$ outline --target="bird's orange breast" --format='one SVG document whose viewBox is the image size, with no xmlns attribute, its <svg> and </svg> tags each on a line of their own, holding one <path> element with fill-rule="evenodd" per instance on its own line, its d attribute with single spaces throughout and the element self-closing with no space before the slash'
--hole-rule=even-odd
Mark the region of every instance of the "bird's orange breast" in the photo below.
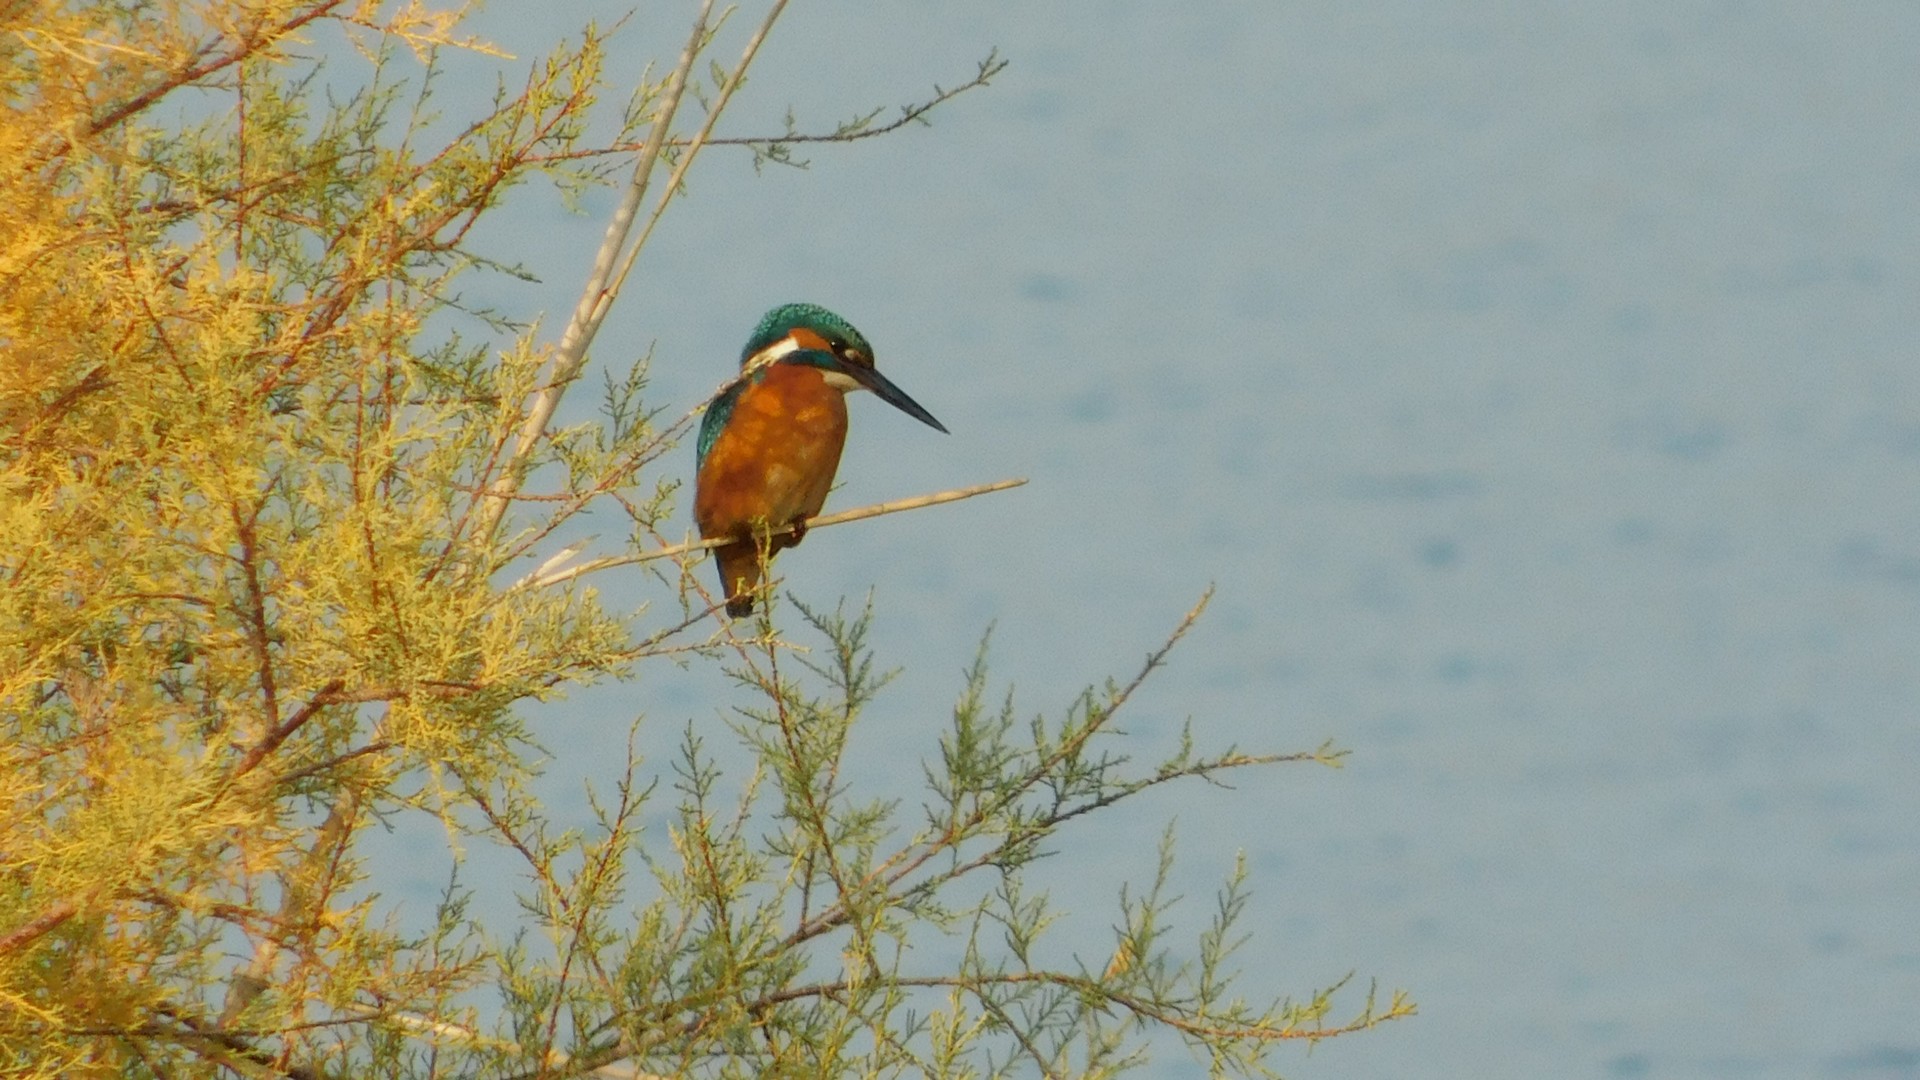
<svg viewBox="0 0 1920 1080">
<path fill-rule="evenodd" d="M 817 514 L 823 505 L 837 469 L 847 431 L 847 415 L 843 392 L 828 385 L 820 369 L 798 364 L 775 364 L 742 391 L 725 425 L 713 443 L 696 477 L 695 520 L 703 537 L 750 535 L 758 522 L 775 528 Z"/>
</svg>

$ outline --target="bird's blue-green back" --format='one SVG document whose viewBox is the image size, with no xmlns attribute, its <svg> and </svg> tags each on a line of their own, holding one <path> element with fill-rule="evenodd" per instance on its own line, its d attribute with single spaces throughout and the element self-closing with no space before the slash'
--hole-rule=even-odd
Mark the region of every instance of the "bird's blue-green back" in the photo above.
<svg viewBox="0 0 1920 1080">
<path fill-rule="evenodd" d="M 735 381 L 719 393 L 708 405 L 703 416 L 697 444 L 697 454 L 696 467 L 703 466 L 713 445 L 729 419 L 742 392 L 753 378 L 749 377 Z"/>
</svg>

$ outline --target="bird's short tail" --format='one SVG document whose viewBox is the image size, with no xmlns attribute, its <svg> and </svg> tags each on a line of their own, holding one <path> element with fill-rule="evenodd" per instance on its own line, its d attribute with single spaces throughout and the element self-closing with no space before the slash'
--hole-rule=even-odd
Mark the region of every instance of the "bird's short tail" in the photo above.
<svg viewBox="0 0 1920 1080">
<path fill-rule="evenodd" d="M 722 587 L 726 595 L 726 609 L 729 616 L 738 618 L 750 615 L 754 609 L 754 595 L 761 581 L 761 559 L 754 543 L 749 540 L 715 548 L 716 561 L 720 572 Z"/>
</svg>

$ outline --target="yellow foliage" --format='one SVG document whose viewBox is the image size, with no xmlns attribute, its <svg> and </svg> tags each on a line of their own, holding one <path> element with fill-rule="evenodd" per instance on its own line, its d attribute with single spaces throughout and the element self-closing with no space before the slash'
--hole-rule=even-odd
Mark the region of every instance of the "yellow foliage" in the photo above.
<svg viewBox="0 0 1920 1080">
<path fill-rule="evenodd" d="M 403 153 L 412 119 L 382 99 L 314 115 L 290 47 L 321 32 L 355 40 L 373 66 L 395 63 L 382 42 L 448 43 L 456 12 L 330 0 L 119 4 L 45 1 L 5 7 L 0 48 L 0 1060 L 49 1077 L 105 1069 L 121 1054 L 173 1054 L 238 1004 L 255 1030 L 299 1024 L 311 1003 L 404 999 L 449 977 L 407 953 L 346 889 L 357 876 L 350 836 L 400 794 L 397 778 L 521 769 L 512 702 L 615 668 L 627 643 L 584 594 L 499 593 L 491 580 L 512 554 L 513 534 L 475 528 L 482 493 L 499 462 L 532 366 L 486 362 L 486 352 L 419 339 L 466 260 L 458 246 L 470 222 L 568 132 L 592 81 L 539 80 L 448 145 Z M 280 991 L 263 997 L 227 993 L 236 950 Z M 572 66 L 593 69 L 590 45 Z"/>
</svg>

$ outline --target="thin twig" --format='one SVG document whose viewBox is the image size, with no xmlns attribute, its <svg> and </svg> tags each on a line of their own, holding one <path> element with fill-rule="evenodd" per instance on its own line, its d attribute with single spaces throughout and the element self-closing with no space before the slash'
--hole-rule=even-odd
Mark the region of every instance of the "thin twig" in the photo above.
<svg viewBox="0 0 1920 1080">
<path fill-rule="evenodd" d="M 807 520 L 804 525 L 808 531 L 888 514 L 957 501 L 975 496 L 1014 488 L 1028 483 L 1026 477 L 1010 479 L 937 493 L 876 504 Z M 545 587 L 566 582 L 589 573 L 620 566 L 632 565 L 708 549 L 735 542 L 737 537 L 717 537 L 678 544 L 635 554 L 605 557 L 542 575 L 531 576 L 516 583 L 516 587 Z M 793 525 L 769 530 L 769 536 L 783 536 L 795 531 Z"/>
<path fill-rule="evenodd" d="M 764 147 L 807 144 L 852 142 L 889 134 L 915 122 L 925 122 L 924 117 L 946 102 L 970 90 L 983 87 L 1008 66 L 1008 61 L 1002 60 L 995 51 L 981 62 L 977 74 L 966 82 L 948 90 L 935 85 L 933 96 L 925 101 L 902 107 L 900 115 L 893 120 L 877 126 L 859 126 L 830 133 L 791 133 L 775 137 L 736 136 L 708 139 L 706 145 Z M 680 145 L 677 140 L 669 145 Z"/>
<path fill-rule="evenodd" d="M 686 174 L 695 158 L 708 141 L 714 128 L 731 97 L 741 84 L 758 51 L 785 8 L 787 0 L 774 0 L 759 26 L 744 48 L 741 58 L 719 88 L 713 101 L 708 107 L 705 121 L 692 138 L 679 148 L 678 158 L 653 211 L 628 250 L 624 263 L 607 291 L 608 304 L 624 284 L 637 259 L 672 200 L 680 190 Z"/>
<path fill-rule="evenodd" d="M 968 91 L 987 86 L 1009 64 L 994 52 L 981 62 L 979 72 L 963 84 L 950 88 L 934 87 L 934 95 L 927 100 L 900 107 L 900 116 L 877 126 L 858 126 L 879 114 L 879 109 L 862 119 L 832 132 L 787 132 L 780 135 L 753 135 L 714 137 L 701 140 L 704 146 L 750 147 L 763 152 L 770 148 L 809 144 L 851 143 L 892 133 L 914 123 L 927 123 L 925 117 L 947 102 Z M 559 151 L 544 156 L 539 160 L 556 162 L 595 158 L 637 151 L 643 144 L 634 142 L 621 142 L 602 147 Z M 675 150 L 691 145 L 692 138 L 670 138 L 666 145 Z"/>
<path fill-rule="evenodd" d="M 614 277 L 649 186 L 649 178 L 664 149 L 672 121 L 706 37 L 713 0 L 706 0 L 697 16 L 689 38 L 654 117 L 650 135 L 637 160 L 633 176 L 609 224 L 588 279 L 559 344 L 546 384 L 527 406 L 514 447 L 485 500 L 476 537 L 483 545 L 493 534 L 526 473 L 532 455 L 567 388 L 586 363 L 588 348 L 611 306 L 617 287 Z"/>
</svg>

